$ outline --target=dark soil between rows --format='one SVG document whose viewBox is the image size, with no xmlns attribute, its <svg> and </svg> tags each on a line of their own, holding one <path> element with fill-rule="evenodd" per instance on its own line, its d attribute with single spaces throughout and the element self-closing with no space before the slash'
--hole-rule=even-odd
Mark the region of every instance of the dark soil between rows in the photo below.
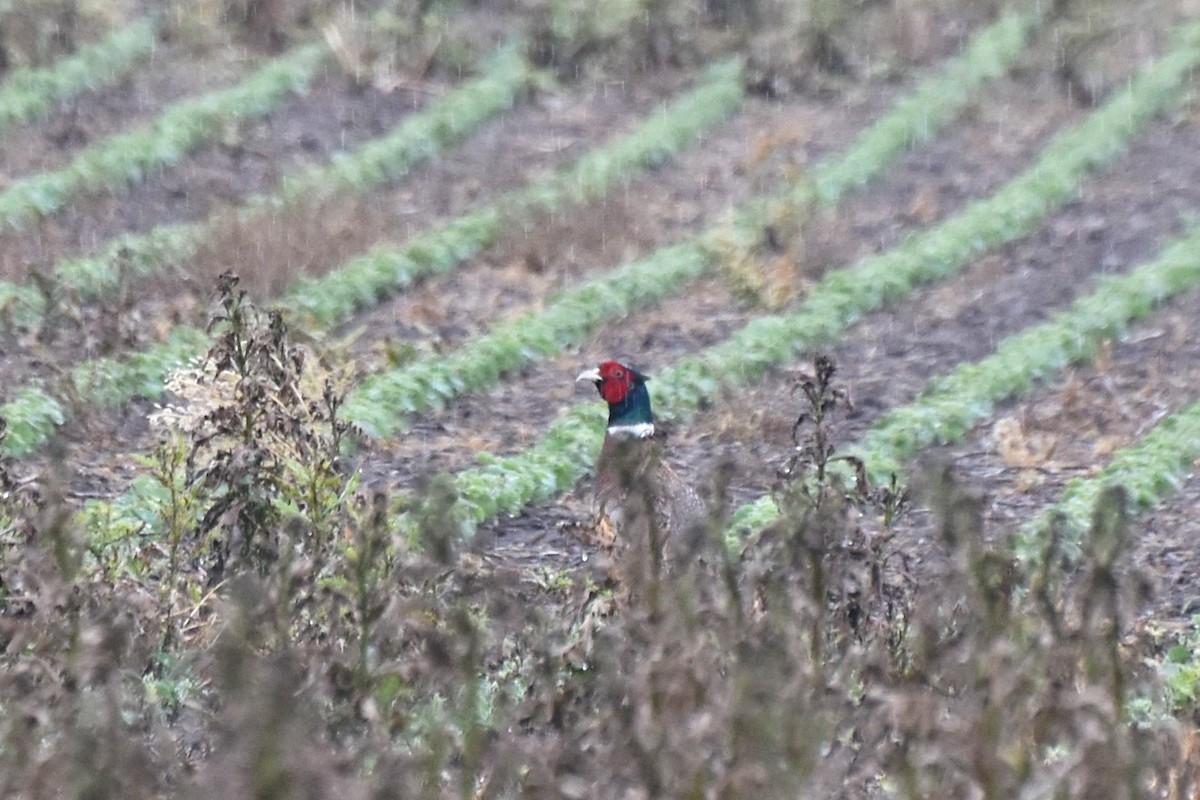
<svg viewBox="0 0 1200 800">
<path fill-rule="evenodd" d="M 607 139 L 612 134 L 599 120 L 627 129 L 680 89 L 682 76 L 676 74 L 629 92 L 601 90 L 569 98 L 550 96 L 518 106 L 472 136 L 470 149 L 453 149 L 446 157 L 361 198 L 347 198 L 347 205 L 322 217 L 321 222 L 304 229 L 304 211 L 260 226 L 248 226 L 207 245 L 198 257 L 198 272 L 232 270 L 243 274 L 252 298 L 260 301 L 270 297 L 264 286 L 285 284 L 309 269 L 318 273 L 317 259 L 325 270 L 341 265 L 334 258 L 350 258 L 368 248 L 401 243 L 408 235 L 464 213 L 508 189 L 515 189 Z M 69 436 L 70 460 L 81 465 L 75 489 L 83 496 L 106 496 L 138 470 L 123 454 L 147 451 L 156 435 L 147 425 L 147 411 L 154 404 L 138 401 L 114 414 L 95 415 L 82 408 L 81 426 Z M 141 335 L 155 340 L 175 320 L 200 324 L 211 282 L 196 278 L 181 284 L 173 279 L 143 282 L 131 308 L 114 310 L 127 316 L 125 324 L 137 324 Z M 30 339 L 32 350 L 8 356 L 10 370 L 52 375 L 83 354 L 70 336 L 61 336 L 47 345 Z M 372 312 L 355 321 L 346 333 L 379 328 Z M 262 272 L 244 274 L 241 265 L 252 263 Z M 97 441 L 111 442 L 111 447 L 96 448 Z M 289 263 L 291 253 L 302 263 Z"/>
<path fill-rule="evenodd" d="M 714 279 L 698 283 L 676 297 L 605 326 L 580 347 L 532 365 L 480 395 L 461 398 L 443 413 L 423 416 L 409 434 L 383 444 L 369 462 L 382 465 L 402 485 L 427 471 L 454 471 L 472 465 L 476 451 L 511 452 L 531 445 L 564 408 L 579 402 L 592 402 L 595 397 L 570 381 L 586 365 L 616 352 L 633 354 L 652 379 L 656 371 L 681 356 L 697 352 L 728 337 L 756 315 L 769 312 L 733 295 L 726 280 Z M 892 247 L 901 238 L 955 212 L 971 198 L 983 197 L 1025 167 L 1052 131 L 1075 113 L 1047 85 L 1038 89 L 1013 83 L 993 88 L 997 102 L 979 110 L 956 129 L 902 156 L 875 182 L 846 198 L 837 210 L 819 216 L 805 262 L 796 265 L 795 283 L 800 293 L 826 269 L 850 264 L 863 256 Z M 704 185 L 720 197 L 747 191 L 733 188 L 747 179 L 733 173 L 728 180 Z M 724 441 L 740 440 L 748 459 L 756 459 L 752 442 L 739 439 L 745 431 L 726 430 Z M 738 407 L 767 411 L 762 398 L 756 396 Z M 680 174 L 673 171 L 658 178 L 660 184 L 679 180 Z M 532 394 L 540 399 L 535 405 L 523 400 Z M 695 157 L 704 158 L 711 151 L 705 146 Z"/>
<path fill-rule="evenodd" d="M 121 233 L 142 233 L 158 225 L 198 220 L 247 196 L 270 191 L 286 173 L 327 162 L 332 154 L 352 148 L 387 131 L 428 101 L 426 94 L 403 90 L 386 93 L 355 87 L 331 60 L 304 94 L 286 96 L 273 113 L 238 125 L 176 164 L 145 176 L 126 190 L 99 193 L 37 222 L 28 235 L 4 238 L 0 252 L 0 266 L 11 279 L 22 279 L 30 268 L 46 270 L 65 258 L 93 253 Z"/>
<path fill-rule="evenodd" d="M 1110 588 L 1099 558 L 1093 588 L 1033 612 L 1010 603 L 1007 568 L 968 544 L 949 556 L 922 491 L 926 464 L 945 465 L 983 508 L 983 537 L 993 544 L 1058 500 L 1071 478 L 1098 474 L 1110 457 L 1200 395 L 1200 287 L 1172 299 L 1085 364 L 1070 367 L 996 409 L 960 442 L 928 450 L 906 466 L 916 499 L 889 539 L 880 584 L 859 532 L 820 520 L 809 532 L 846 538 L 821 568 L 809 546 L 767 530 L 724 575 L 715 550 L 660 582 L 658 564 L 618 571 L 590 537 L 591 484 L 485 524 L 467 543 L 434 478 L 531 447 L 568 408 L 602 402 L 573 376 L 608 355 L 628 355 L 655 380 L 764 315 L 797 312 L 822 275 L 890 249 L 999 189 L 1140 66 L 1163 52 L 1173 20 L 1200 13 L 1200 0 L 1068 1 L 1011 73 L 980 90 L 964 114 L 794 232 L 765 231 L 760 261 L 724 263 L 675 297 L 603 324 L 592 336 L 362 447 L 345 461 L 364 479 L 351 513 L 313 484 L 282 490 L 314 519 L 280 518 L 262 505 L 276 460 L 302 450 L 287 481 L 307 469 L 315 434 L 287 398 L 255 428 L 239 413 L 219 439 L 196 442 L 203 488 L 164 511 L 162 528 L 105 530 L 104 502 L 80 522 L 71 509 L 144 487 L 158 397 L 101 410 L 75 399 L 59 436 L 34 457 L 0 464 L 19 525 L 9 527 L 2 619 L 17 754 L 0 786 L 154 786 L 153 796 L 276 794 L 630 797 L 781 795 L 775 772 L 816 796 L 879 797 L 963 786 L 981 796 L 1007 783 L 1106 797 L 1105 779 L 1166 796 L 1198 774 L 1194 724 L 1178 712 L 1179 731 L 1143 730 L 1129 698 L 1162 680 L 1142 681 L 1200 608 L 1196 471 L 1164 505 L 1133 520 L 1134 541 L 1121 569 L 1147 580 Z M 358 89 L 334 70 L 261 122 L 244 126 L 121 196 L 92 198 L 0 249 L 21 271 L 99 248 L 110 235 L 216 214 L 221 221 L 199 254 L 168 275 L 129 283 L 117 296 L 64 309 L 44 331 L 0 337 L 0 402 L 28 380 L 56 381 L 80 360 L 161 342 L 174 323 L 202 321 L 217 273 L 232 267 L 264 305 L 301 276 L 323 274 L 372 247 L 393 245 L 488 203 L 615 137 L 688 88 L 700 69 L 688 60 L 619 81 L 540 87 L 442 156 L 375 191 L 288 210 L 258 224 L 229 224 L 231 207 L 294 171 L 387 131 L 450 86 L 412 81 L 390 94 Z M 682 154 L 622 183 L 607 197 L 513 226 L 453 274 L 422 281 L 327 333 L 292 331 L 313 370 L 297 381 L 314 390 L 326 370 L 357 378 L 416 357 L 440 357 L 622 263 L 711 228 L 730 210 L 832 159 L 922 77 L 911 66 L 949 56 L 997 5 L 956 0 L 891 0 L 854 4 L 856 30 L 837 40 L 849 72 L 805 75 L 782 97 L 754 96 Z M 1195 96 L 1185 108 L 1158 119 L 1026 236 L 971 260 L 955 275 L 864 316 L 823 347 L 854 404 L 834 425 L 842 450 L 935 379 L 1088 294 L 1102 276 L 1129 273 L 1190 228 L 1200 204 L 1200 112 Z M 817 353 L 805 353 L 669 422 L 669 460 L 717 509 L 752 501 L 777 488 L 803 405 L 794 385 Z M 96 96 L 97 132 L 118 128 L 124 93 L 158 79 L 134 119 L 170 97 L 173 78 L 165 73 Z M 418 502 L 419 548 L 387 521 Z M 526 3 L 465 11 L 503 25 Z M 261 371 L 297 377 L 280 362 Z M 912 51 L 898 60 L 879 43 Z M 911 28 L 880 31 L 888 18 Z"/>
<path fill-rule="evenodd" d="M 376 369 L 404 347 L 419 354 L 445 352 L 604 269 L 704 229 L 727 209 L 836 153 L 908 87 L 872 77 L 830 92 L 828 83 L 778 102 L 756 99 L 677 159 L 629 182 L 607 198 L 511 232 L 452 276 L 430 281 L 356 318 L 341 333 L 355 340 L 352 352 L 360 370 Z M 1086 289 L 1096 273 L 1124 271 L 1156 251 L 1200 200 L 1200 133 L 1192 110 L 1153 125 L 1112 168 L 1084 182 L 1079 195 L 1028 238 L 976 260 L 963 274 L 863 321 L 829 348 L 857 404 L 839 434 L 851 442 L 888 409 L 913 399 L 928 379 L 961 361 L 985 356 L 998 339 L 1039 320 Z M 145 328 L 131 340 L 150 341 L 176 319 L 195 319 L 213 274 L 240 265 L 257 297 L 271 296 L 299 275 L 324 272 L 375 243 L 403 241 L 560 165 L 616 134 L 686 87 L 688 75 L 670 71 L 638 81 L 579 87 L 529 98 L 442 158 L 369 195 L 288 215 L 264 225 L 221 229 L 186 274 L 148 283 L 129 297 L 131 320 Z M 386 94 L 357 88 L 332 71 L 301 98 L 117 197 L 102 196 L 43 223 L 38 233 L 6 245 L 11 265 L 42 265 L 91 249 L 114 234 L 204 216 L 272 186 L 280 176 L 381 134 L 446 86 Z M 786 287 L 798 295 L 825 270 L 892 247 L 905 236 L 948 216 L 1024 168 L 1050 136 L 1084 114 L 1051 64 L 1051 47 L 1042 41 L 1011 77 L 996 83 L 952 129 L 900 158 L 880 179 L 848 197 L 837 211 L 823 215 Z M 432 472 L 467 469 L 481 451 L 508 452 L 530 445 L 562 410 L 578 402 L 597 402 L 570 381 L 580 368 L 610 353 L 634 353 L 649 372 L 719 341 L 765 310 L 732 290 L 725 275 L 699 283 L 677 298 L 608 325 L 585 344 L 507 377 L 493 389 L 416 420 L 407 435 L 373 445 L 364 456 L 366 476 L 372 486 L 410 489 Z M 791 368 L 782 368 L 674 430 L 673 455 L 689 478 L 705 484 L 718 460 L 733 459 L 738 467 L 733 499 L 744 502 L 769 490 L 790 447 L 789 432 L 798 409 L 791 391 Z M 1063 481 L 1104 456 L 1071 415 L 1004 410 L 1003 415 L 1037 422 L 1032 436 L 1059 441 L 1057 475 L 1036 479 L 988 459 L 990 421 L 971 441 L 946 452 L 969 486 L 995 482 L 991 512 L 1001 526 L 1054 499 Z M 112 496 L 137 471 L 129 454 L 146 451 L 153 438 L 144 420 L 152 404 L 138 401 L 115 415 L 88 417 L 66 437 L 76 496 Z M 585 513 L 586 484 L 568 498 L 484 527 L 494 555 L 520 569 L 579 563 L 588 552 L 556 527 Z M 1104 448 L 1116 447 L 1138 432 L 1118 426 L 1183 401 L 1189 380 L 1165 384 L 1133 369 L 1160 337 L 1148 336 L 1136 344 L 1115 346 L 1105 381 L 1066 377 L 1031 402 L 1034 409 L 1079 383 L 1151 389 L 1136 412 L 1104 423 Z M 48 345 L 28 342 L 7 354 L 5 372 L 50 375 L 75 358 L 129 343 L 62 337 Z M 149 108 L 192 88 L 165 75 L 151 79 L 140 75 L 127 86 L 79 103 L 98 119 L 96 133 L 115 127 L 129 91 Z M 1186 535 L 1177 515 L 1174 538 L 1141 546 L 1139 562 L 1162 565 Z M 901 543 L 913 558 L 927 552 L 928 518 L 917 512 Z M 1154 37 L 1118 42 L 1126 60 L 1107 76 L 1128 74 Z M 1165 370 L 1190 376 L 1192 353 L 1182 347 Z M 27 163 L 53 163 L 54 153 L 38 153 L 33 137 Z M 22 135 L 48 137 L 54 122 Z M 153 79 L 159 89 L 136 90 Z"/>
<path fill-rule="evenodd" d="M 849 445 L 888 410 L 914 399 L 929 379 L 963 361 L 986 357 L 1001 338 L 1043 320 L 1089 290 L 1097 275 L 1125 272 L 1153 256 L 1172 237 L 1181 234 L 1190 211 L 1200 206 L 1200 158 L 1179 159 L 1200 145 L 1200 129 L 1188 113 L 1154 124 L 1113 167 L 1085 180 L 1078 198 L 1051 216 L 1034 234 L 978 260 L 962 273 L 852 327 L 842 341 L 824 350 L 839 363 L 838 378 L 851 392 L 857 407 L 838 428 L 839 439 Z M 1072 370 L 1025 400 L 1005 405 L 966 442 L 925 456 L 948 460 L 964 485 L 989 494 L 988 527 L 999 535 L 1057 499 L 1068 479 L 1095 470 L 1114 448 L 1130 444 L 1165 414 L 1194 399 L 1200 368 L 1192 334 L 1200 293 L 1192 291 L 1134 330 L 1106 356 L 1103 376 L 1088 377 L 1087 370 Z M 671 449 L 679 467 L 699 485 L 708 482 L 717 463 L 731 459 L 737 466 L 732 499 L 742 503 L 770 490 L 791 450 L 790 428 L 802 408 L 793 393 L 791 369 L 780 369 L 757 384 L 719 402 L 713 410 L 675 427 Z M 1196 601 L 1182 551 L 1196 532 L 1178 511 L 1162 534 L 1154 516 L 1138 522 L 1133 564 L 1156 579 L 1159 612 L 1170 616 Z M 566 512 L 553 502 L 487 528 L 506 550 L 519 551 L 526 537 L 550 547 L 560 542 L 556 525 L 568 516 L 586 517 L 586 485 Z M 993 430 L 997 419 L 1022 420 L 1034 453 L 1054 442 L 1054 461 L 1029 468 L 1009 466 L 997 455 Z M 932 517 L 918 505 L 901 528 L 898 551 L 915 564 L 939 554 L 931 539 Z M 575 550 L 580 561 L 588 551 Z"/>
</svg>

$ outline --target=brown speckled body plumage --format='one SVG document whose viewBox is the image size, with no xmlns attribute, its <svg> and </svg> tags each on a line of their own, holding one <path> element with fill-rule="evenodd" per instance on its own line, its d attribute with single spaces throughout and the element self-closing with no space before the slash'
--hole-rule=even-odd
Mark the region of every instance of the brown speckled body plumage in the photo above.
<svg viewBox="0 0 1200 800">
<path fill-rule="evenodd" d="M 685 536 L 700 529 L 706 521 L 706 508 L 700 496 L 665 461 L 665 437 L 655 430 L 644 376 L 622 362 L 605 361 L 597 370 L 586 372 L 579 378 L 593 381 L 609 406 L 609 419 L 604 442 L 597 463 L 593 498 L 597 535 L 601 542 L 620 549 L 633 546 L 640 550 L 645 546 L 648 558 L 657 559 L 670 554 Z"/>
</svg>

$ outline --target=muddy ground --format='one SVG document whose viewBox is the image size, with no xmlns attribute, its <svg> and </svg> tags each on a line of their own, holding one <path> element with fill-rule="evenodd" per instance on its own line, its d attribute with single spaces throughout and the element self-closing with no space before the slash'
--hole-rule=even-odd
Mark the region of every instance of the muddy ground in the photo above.
<svg viewBox="0 0 1200 800">
<path fill-rule="evenodd" d="M 919 56 L 899 72 L 866 70 L 819 81 L 785 97 L 755 97 L 679 157 L 632 179 L 604 199 L 512 231 L 452 275 L 430 281 L 365 312 L 339 331 L 352 372 L 369 373 L 399 346 L 421 353 L 443 353 L 498 323 L 544 304 L 558 290 L 706 228 L 753 194 L 776 187 L 838 151 L 916 83 L 924 69 L 958 48 L 978 16 L 940 6 Z M 631 126 L 691 83 L 696 70 L 676 67 L 613 81 L 542 87 L 439 159 L 369 194 L 253 227 L 224 229 L 181 271 L 139 287 L 122 301 L 139 329 L 106 342 L 73 328 L 7 342 L 1 355 L 7 387 L 38 374 L 49 379 L 79 358 L 149 343 L 172 322 L 199 319 L 215 274 L 232 267 L 243 273 L 254 296 L 266 300 L 302 274 L 322 274 L 371 246 L 400 242 L 544 174 Z M 1027 237 L 977 259 L 959 275 L 862 320 L 828 348 L 856 402 L 838 435 L 851 443 L 888 409 L 912 400 L 931 377 L 988 354 L 999 339 L 1039 321 L 1088 290 L 1100 275 L 1124 272 L 1152 256 L 1200 206 L 1200 112 L 1194 102 L 1155 121 L 1122 158 L 1084 180 L 1078 195 Z M 991 85 L 947 131 L 905 153 L 879 177 L 821 216 L 787 280 L 791 310 L 821 273 L 888 248 L 994 190 L 1026 167 L 1045 143 L 1164 47 L 1164 30 L 1187 3 L 1158 3 L 1156 26 L 1123 30 L 1085 69 L 1087 81 L 1065 72 L 1048 29 L 1009 75 Z M 1195 399 L 1200 380 L 1200 292 L 1190 292 L 1134 328 L 1091 366 L 1070 370 L 1024 399 L 1003 406 L 961 444 L 937 450 L 966 485 L 986 493 L 988 529 L 999 535 L 1056 499 L 1067 479 L 1095 470 L 1115 448 L 1131 443 L 1164 415 Z M 272 186 L 281 175 L 383 133 L 447 87 L 436 81 L 387 93 L 357 86 L 333 67 L 307 93 L 120 195 L 95 197 L 0 243 L 0 275 L 14 279 L 84 252 L 116 234 L 204 216 Z M 682 355 L 699 352 L 768 310 L 722 275 L 697 283 L 675 299 L 605 326 L 584 344 L 507 377 L 493 389 L 416 419 L 404 435 L 367 446 L 358 460 L 371 487 L 411 489 L 431 473 L 471 467 L 479 452 L 511 453 L 530 445 L 566 407 L 599 400 L 571 380 L 578 371 L 610 353 L 633 353 L 650 376 Z M 692 482 L 705 484 L 716 462 L 730 458 L 739 466 L 732 496 L 741 503 L 769 491 L 791 447 L 790 428 L 799 410 L 791 375 L 802 359 L 674 427 L 671 458 Z M 234 80 L 248 65 L 202 70 L 165 50 L 147 70 L 14 135 L 0 160 L 7 178 L 59 165 L 81 146 L 151 116 L 170 100 Z M 125 489 L 154 437 L 145 421 L 154 401 L 144 399 L 114 413 L 79 413 L 64 434 L 65 462 L 74 497 L 107 497 Z M 1166 621 L 1197 611 L 1200 561 L 1195 555 L 1197 479 L 1160 508 L 1137 519 L 1134 567 L 1150 576 L 1157 592 L 1151 612 Z M 587 484 L 569 496 L 485 526 L 483 539 L 493 556 L 532 580 L 540 570 L 575 569 L 590 551 L 559 524 L 586 516 Z M 929 515 L 918 507 L 906 520 L 897 544 L 912 560 L 937 559 Z M 45 456 L 26 465 L 34 472 L 51 468 Z"/>
</svg>

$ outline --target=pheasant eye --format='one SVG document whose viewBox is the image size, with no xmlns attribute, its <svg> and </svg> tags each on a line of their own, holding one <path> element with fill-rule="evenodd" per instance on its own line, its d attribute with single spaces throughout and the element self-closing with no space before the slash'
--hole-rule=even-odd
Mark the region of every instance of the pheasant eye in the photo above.
<svg viewBox="0 0 1200 800">
<path fill-rule="evenodd" d="M 618 368 L 613 371 L 612 376 L 613 378 L 620 379 L 624 378 L 625 374 L 623 370 Z"/>
</svg>

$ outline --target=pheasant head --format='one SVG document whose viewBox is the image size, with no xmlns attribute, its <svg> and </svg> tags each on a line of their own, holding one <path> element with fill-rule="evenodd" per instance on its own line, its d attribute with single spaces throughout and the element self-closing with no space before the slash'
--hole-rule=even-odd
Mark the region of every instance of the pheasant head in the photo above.
<svg viewBox="0 0 1200 800">
<path fill-rule="evenodd" d="M 597 368 L 583 372 L 578 376 L 577 381 L 590 381 L 594 383 L 601 397 L 607 402 L 609 414 L 606 435 L 613 437 L 642 439 L 652 437 L 655 431 L 649 393 L 646 386 L 647 377 L 627 364 L 614 360 L 605 360 Z"/>
</svg>

